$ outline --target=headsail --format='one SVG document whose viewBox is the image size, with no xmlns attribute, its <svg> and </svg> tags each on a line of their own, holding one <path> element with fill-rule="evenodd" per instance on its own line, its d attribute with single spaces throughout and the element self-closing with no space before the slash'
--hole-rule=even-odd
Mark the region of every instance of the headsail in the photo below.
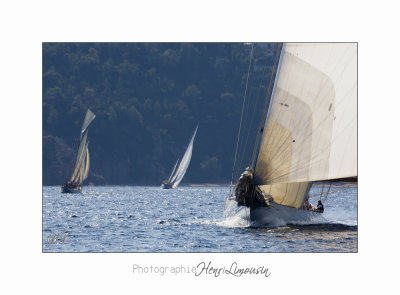
<svg viewBox="0 0 400 295">
<path fill-rule="evenodd" d="M 312 182 L 297 182 L 293 183 L 277 183 L 270 185 L 262 185 L 258 187 L 268 195 L 272 196 L 275 203 L 291 207 L 297 208 L 301 208 L 304 202 L 304 198 L 307 194 L 312 186 Z"/>
<path fill-rule="evenodd" d="M 194 138 L 195 138 L 197 132 L 198 126 L 197 126 L 191 139 L 183 157 L 176 171 L 174 176 L 172 177 L 171 182 L 173 182 L 174 187 L 177 187 L 183 178 L 189 165 L 191 159 L 193 147 Z"/>
<path fill-rule="evenodd" d="M 88 146 L 87 144 L 86 151 L 86 158 L 84 172 L 82 180 L 82 182 L 87 179 L 89 172 L 90 162 Z"/>
<path fill-rule="evenodd" d="M 305 182 L 348 177 L 357 175 L 357 45 L 353 43 L 287 43 L 283 48 L 269 115 L 267 119 L 255 170 L 254 185 L 268 185 L 279 183 Z"/>
<path fill-rule="evenodd" d="M 172 172 L 168 180 L 168 182 L 170 182 L 171 184 L 174 174 L 175 170 L 179 161 L 179 157 L 175 164 Z"/>
</svg>

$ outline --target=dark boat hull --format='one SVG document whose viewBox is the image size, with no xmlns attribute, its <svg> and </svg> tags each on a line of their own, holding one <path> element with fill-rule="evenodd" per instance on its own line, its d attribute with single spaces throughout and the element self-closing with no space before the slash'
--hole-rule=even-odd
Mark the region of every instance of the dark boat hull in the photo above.
<svg viewBox="0 0 400 295">
<path fill-rule="evenodd" d="M 62 185 L 61 190 L 62 193 L 81 193 L 82 189 L 82 185 L 73 185 L 65 183 L 65 184 Z"/>
<path fill-rule="evenodd" d="M 162 183 L 161 188 L 164 189 L 173 189 L 173 187 L 174 189 L 173 184 L 169 183 Z"/>
<path fill-rule="evenodd" d="M 62 193 L 81 193 L 82 191 L 82 189 L 73 189 L 65 187 L 62 187 Z"/>
</svg>

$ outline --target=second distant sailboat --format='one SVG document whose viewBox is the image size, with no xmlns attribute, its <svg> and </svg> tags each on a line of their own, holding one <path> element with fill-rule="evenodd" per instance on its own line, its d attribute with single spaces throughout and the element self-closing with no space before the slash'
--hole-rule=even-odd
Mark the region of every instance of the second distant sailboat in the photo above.
<svg viewBox="0 0 400 295">
<path fill-rule="evenodd" d="M 164 181 L 161 186 L 163 189 L 167 189 L 176 188 L 179 184 L 183 178 L 189 165 L 191 159 L 193 147 L 194 138 L 195 138 L 197 132 L 198 126 L 197 126 L 192 137 L 186 150 L 180 162 L 179 163 L 179 158 L 177 161 L 175 165 L 168 181 Z"/>
<path fill-rule="evenodd" d="M 92 111 L 88 109 L 82 126 L 81 131 L 80 138 L 76 155 L 75 163 L 73 173 L 69 181 L 62 185 L 62 193 L 80 193 L 83 185 L 83 181 L 88 177 L 89 169 L 89 153 L 88 146 L 89 142 L 87 138 L 88 134 L 88 130 L 90 125 L 94 119 L 95 115 Z"/>
</svg>

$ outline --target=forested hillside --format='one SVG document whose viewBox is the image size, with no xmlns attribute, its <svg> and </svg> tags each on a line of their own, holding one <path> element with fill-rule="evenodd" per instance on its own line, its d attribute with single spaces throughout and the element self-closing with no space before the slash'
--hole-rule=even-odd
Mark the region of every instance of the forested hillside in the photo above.
<svg viewBox="0 0 400 295">
<path fill-rule="evenodd" d="M 97 115 L 89 131 L 91 170 L 87 182 L 98 184 L 135 184 L 158 185 L 168 177 L 178 157 L 182 156 L 197 123 L 199 127 L 194 144 L 192 161 L 182 183 L 228 183 L 231 179 L 232 168 L 249 64 L 251 45 L 242 43 L 43 43 L 43 185 L 57 185 L 68 180 L 71 174 L 81 125 L 88 107 Z M 248 107 L 244 118 L 254 118 L 254 123 L 247 122 L 246 130 L 254 130 L 252 126 L 258 124 L 261 107 L 264 103 L 274 60 L 274 44 L 256 44 L 254 50 L 247 92 Z M 249 139 L 248 146 L 253 144 Z"/>
</svg>

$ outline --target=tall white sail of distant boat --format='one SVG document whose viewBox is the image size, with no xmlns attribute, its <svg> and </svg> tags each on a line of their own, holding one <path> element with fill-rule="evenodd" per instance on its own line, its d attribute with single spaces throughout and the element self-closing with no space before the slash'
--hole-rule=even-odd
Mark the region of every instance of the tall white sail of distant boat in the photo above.
<svg viewBox="0 0 400 295">
<path fill-rule="evenodd" d="M 80 138 L 77 150 L 76 155 L 73 172 L 71 177 L 68 182 L 64 183 L 62 186 L 62 193 L 79 193 L 82 189 L 82 184 L 84 180 L 88 177 L 90 163 L 88 147 L 89 142 L 87 141 L 88 135 L 88 129 L 95 117 L 94 113 L 88 108 L 81 129 Z"/>
<path fill-rule="evenodd" d="M 199 126 L 197 126 L 191 139 L 183 157 L 174 175 L 171 180 L 171 181 L 174 185 L 172 186 L 177 187 L 183 178 L 189 165 L 192 155 L 193 145 L 194 139 L 196 135 L 198 127 Z"/>
<path fill-rule="evenodd" d="M 291 207 L 300 208 L 313 181 L 351 177 L 357 175 L 357 45 L 353 43 L 286 43 L 282 49 L 268 116 L 264 128 L 261 144 L 255 166 L 253 184 L 258 186 L 266 193 L 273 196 L 274 202 Z"/>
<path fill-rule="evenodd" d="M 87 136 L 87 132 L 86 132 L 81 140 L 79 144 L 73 173 L 69 181 L 69 182 L 73 183 L 71 182 L 79 183 L 80 175 L 84 161 L 86 153 Z"/>
<path fill-rule="evenodd" d="M 88 133 L 88 127 L 95 117 L 95 115 L 90 111 L 92 110 L 88 110 L 85 117 L 81 130 L 81 136 L 77 152 L 76 157 L 74 168 L 72 175 L 69 181 L 71 183 L 81 183 L 87 178 L 89 171 L 89 160 L 88 143 L 87 139 Z"/>
</svg>

